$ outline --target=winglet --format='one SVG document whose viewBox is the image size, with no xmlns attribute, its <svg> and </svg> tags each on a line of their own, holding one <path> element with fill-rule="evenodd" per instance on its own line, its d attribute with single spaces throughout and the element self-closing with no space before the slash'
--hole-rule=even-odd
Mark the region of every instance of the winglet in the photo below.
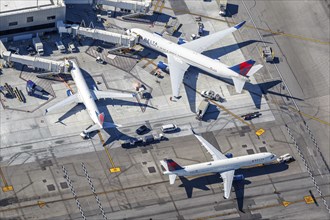
<svg viewBox="0 0 330 220">
<path fill-rule="evenodd" d="M 245 21 L 242 22 L 234 26 L 234 28 L 239 29 L 247 22 Z"/>
</svg>

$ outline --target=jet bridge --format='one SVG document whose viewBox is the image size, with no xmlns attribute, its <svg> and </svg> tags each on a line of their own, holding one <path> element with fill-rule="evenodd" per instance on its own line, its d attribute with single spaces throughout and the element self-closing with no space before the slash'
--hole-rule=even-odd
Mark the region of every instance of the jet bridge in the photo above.
<svg viewBox="0 0 330 220">
<path fill-rule="evenodd" d="M 74 36 L 80 35 L 94 39 L 100 40 L 106 42 L 115 44 L 120 45 L 120 46 L 129 48 L 133 47 L 136 43 L 136 38 L 133 36 L 107 31 L 94 28 L 86 27 L 82 27 L 78 25 L 67 25 L 62 22 L 64 21 L 58 21 L 57 24 L 58 32 L 61 33 L 66 33 L 71 34 Z"/>
<path fill-rule="evenodd" d="M 96 0 L 96 4 L 99 5 L 104 5 L 111 6 L 115 8 L 114 10 L 116 11 L 117 7 L 118 8 L 125 11 L 136 13 L 141 13 L 145 14 L 148 13 L 152 5 L 151 0 L 136 1 L 128 0 Z"/>
<path fill-rule="evenodd" d="M 8 51 L 1 53 L 2 58 L 7 62 L 12 63 L 14 62 L 24 64 L 28 66 L 33 66 L 31 67 L 43 69 L 51 72 L 60 73 L 68 73 L 70 70 L 71 66 L 69 62 L 67 60 L 63 61 L 56 61 L 45 59 L 44 58 L 27 56 L 14 54 Z"/>
</svg>

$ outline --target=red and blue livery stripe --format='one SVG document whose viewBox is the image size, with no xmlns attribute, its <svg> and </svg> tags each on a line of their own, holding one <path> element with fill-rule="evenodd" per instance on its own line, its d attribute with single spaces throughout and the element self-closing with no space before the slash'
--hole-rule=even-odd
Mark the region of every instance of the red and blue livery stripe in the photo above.
<svg viewBox="0 0 330 220">
<path fill-rule="evenodd" d="M 230 69 L 243 76 L 249 77 L 247 75 L 250 70 L 255 63 L 255 61 L 253 60 L 249 60 L 247 61 L 246 61 L 237 65 L 233 66 L 228 69 Z"/>
<path fill-rule="evenodd" d="M 184 169 L 174 161 L 171 159 L 167 159 L 166 161 L 169 171 L 172 171 Z"/>
</svg>

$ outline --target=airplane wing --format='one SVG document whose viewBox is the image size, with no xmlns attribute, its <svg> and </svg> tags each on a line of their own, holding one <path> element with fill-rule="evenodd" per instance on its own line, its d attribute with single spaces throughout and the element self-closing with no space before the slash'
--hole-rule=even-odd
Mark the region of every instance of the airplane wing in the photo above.
<svg viewBox="0 0 330 220">
<path fill-rule="evenodd" d="M 135 94 L 129 93 L 115 92 L 109 91 L 105 91 L 91 90 L 91 92 L 95 94 L 96 99 L 100 99 L 113 98 L 130 98 L 135 97 Z"/>
<path fill-rule="evenodd" d="M 200 141 L 205 148 L 211 155 L 213 159 L 214 160 L 218 160 L 229 159 L 226 156 L 219 151 L 207 141 L 201 136 L 194 133 L 195 137 Z"/>
<path fill-rule="evenodd" d="M 171 83 L 172 89 L 172 93 L 174 97 L 178 97 L 179 95 L 180 86 L 183 80 L 184 74 L 189 67 L 189 64 L 186 63 L 179 58 L 171 54 L 167 54 L 169 71 L 170 73 Z"/>
<path fill-rule="evenodd" d="M 65 99 L 57 103 L 50 107 L 45 110 L 45 113 L 47 113 L 54 110 L 61 108 L 62 108 L 67 105 L 74 103 L 79 103 L 81 102 L 79 97 L 78 94 L 79 93 L 75 93 L 77 94 L 71 95 Z"/>
<path fill-rule="evenodd" d="M 242 27 L 245 23 L 247 21 L 244 21 L 236 25 L 225 30 L 220 31 L 207 36 L 203 37 L 181 45 L 182 46 L 188 49 L 190 49 L 200 53 L 204 51 L 211 46 L 217 42 L 221 39 L 235 31 Z"/>
<path fill-rule="evenodd" d="M 229 198 L 230 194 L 233 181 L 235 170 L 229 170 L 231 171 L 227 171 L 220 174 L 223 180 L 224 186 L 224 198 L 227 199 Z"/>
</svg>

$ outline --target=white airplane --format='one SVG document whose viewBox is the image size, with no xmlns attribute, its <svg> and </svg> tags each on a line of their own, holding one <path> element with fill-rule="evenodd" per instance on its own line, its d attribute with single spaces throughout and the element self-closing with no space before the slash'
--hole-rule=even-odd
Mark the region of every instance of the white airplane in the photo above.
<svg viewBox="0 0 330 220">
<path fill-rule="evenodd" d="M 197 67 L 211 74 L 225 78 L 232 79 L 237 93 L 241 93 L 244 86 L 245 82 L 250 81 L 249 78 L 263 66 L 261 65 L 252 66 L 255 64 L 255 60 L 249 60 L 234 66 L 230 67 L 220 62 L 219 60 L 213 59 L 201 54 L 201 53 L 224 37 L 242 27 L 245 23 L 245 21 L 234 26 L 222 31 L 185 43 L 179 45 L 163 38 L 158 33 L 151 33 L 141 29 L 134 28 L 128 31 L 129 34 L 138 37 L 138 43 L 145 46 L 160 52 L 166 55 L 168 59 L 168 65 L 161 62 L 157 63 L 160 68 L 168 66 L 171 78 L 172 92 L 173 96 L 177 98 L 179 97 L 180 86 L 183 80 L 184 74 L 190 65 Z"/>
<path fill-rule="evenodd" d="M 88 137 L 88 134 L 93 131 L 98 130 L 105 128 L 116 127 L 121 127 L 121 125 L 111 123 L 107 122 L 104 122 L 104 112 L 100 113 L 96 104 L 95 100 L 107 98 L 130 98 L 135 97 L 135 94 L 117 92 L 107 91 L 100 91 L 95 88 L 94 90 L 89 89 L 83 76 L 78 66 L 74 61 L 70 60 L 71 61 L 66 61 L 72 68 L 70 72 L 73 79 L 76 85 L 77 89 L 77 93 L 73 94 L 69 92 L 67 98 L 50 107 L 45 110 L 47 113 L 54 110 L 62 108 L 67 105 L 74 103 L 78 104 L 79 102 L 84 104 L 89 115 L 95 124 L 89 128 L 85 129 L 80 135 L 84 138 Z"/>
<path fill-rule="evenodd" d="M 186 166 L 181 166 L 179 165 L 171 159 L 165 159 L 160 162 L 162 166 L 164 176 L 165 175 L 169 175 L 170 184 L 174 184 L 176 176 L 191 176 L 198 175 L 206 173 L 220 173 L 222 179 L 224 184 L 224 198 L 227 199 L 229 198 L 233 180 L 235 176 L 234 174 L 236 169 L 238 169 L 242 167 L 251 166 L 259 164 L 269 163 L 276 160 L 276 155 L 268 152 L 266 153 L 260 153 L 232 158 L 228 157 L 224 155 L 202 137 L 199 135 L 194 134 L 196 137 L 202 144 L 208 152 L 212 155 L 213 161 L 207 162 Z"/>
</svg>

